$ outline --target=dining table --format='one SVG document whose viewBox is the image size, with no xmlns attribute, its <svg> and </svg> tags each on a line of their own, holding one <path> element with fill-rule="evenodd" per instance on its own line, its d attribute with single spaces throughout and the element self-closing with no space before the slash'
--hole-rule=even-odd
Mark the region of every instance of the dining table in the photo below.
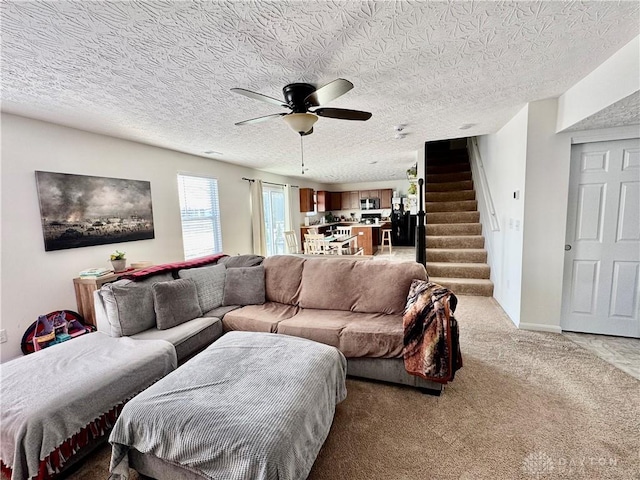
<svg viewBox="0 0 640 480">
<path fill-rule="evenodd" d="M 338 255 L 346 254 L 357 255 L 359 250 L 357 242 L 357 235 L 330 235 L 324 238 L 329 246 L 337 249 Z"/>
</svg>

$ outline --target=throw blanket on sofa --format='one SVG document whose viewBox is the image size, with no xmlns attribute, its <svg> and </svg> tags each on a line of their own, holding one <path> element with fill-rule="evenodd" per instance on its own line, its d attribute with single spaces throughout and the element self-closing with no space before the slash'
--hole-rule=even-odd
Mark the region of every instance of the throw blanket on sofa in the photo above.
<svg viewBox="0 0 640 480">
<path fill-rule="evenodd" d="M 175 350 L 170 343 L 159 340 L 135 340 L 124 337 L 115 339 L 101 332 L 94 332 L 0 365 L 2 407 L 0 419 L 0 457 L 5 475 L 11 472 L 11 479 L 48 478 L 62 468 L 78 446 L 76 436 L 88 426 L 93 430 L 108 423 L 124 402 L 177 367 Z M 92 431 L 94 437 L 102 432 Z"/>
<path fill-rule="evenodd" d="M 149 277 L 160 273 L 169 272 L 174 273 L 181 269 L 195 268 L 218 262 L 220 259 L 228 256 L 225 254 L 217 254 L 186 261 L 161 264 L 152 266 L 138 271 L 120 276 L 121 279 L 127 279 L 133 281 L 139 281 Z"/>
<path fill-rule="evenodd" d="M 139 395 L 125 406 L 108 440 L 113 444 L 111 463 L 111 479 L 127 479 L 129 475 L 128 450 L 133 448 L 205 478 L 231 480 L 302 480 L 306 478 L 330 429 L 336 405 L 346 397 L 346 359 L 336 348 L 304 339 L 276 334 L 234 331 L 227 334 L 168 376 Z"/>
<path fill-rule="evenodd" d="M 462 358 L 459 346 L 457 322 L 453 316 L 457 303 L 457 298 L 450 290 L 437 284 L 421 280 L 414 280 L 411 286 L 403 319 L 404 333 L 404 347 L 403 354 L 405 366 L 408 373 L 439 383 L 446 383 L 454 379 L 456 370 L 462 367 Z"/>
</svg>

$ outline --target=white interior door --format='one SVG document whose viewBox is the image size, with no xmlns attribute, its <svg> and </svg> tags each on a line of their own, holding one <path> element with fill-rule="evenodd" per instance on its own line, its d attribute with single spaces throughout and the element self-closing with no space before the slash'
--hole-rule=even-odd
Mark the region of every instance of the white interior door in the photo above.
<svg viewBox="0 0 640 480">
<path fill-rule="evenodd" d="M 563 291 L 563 307 L 562 330 L 623 336 L 640 338 L 640 139 L 574 145 L 572 149 Z"/>
</svg>

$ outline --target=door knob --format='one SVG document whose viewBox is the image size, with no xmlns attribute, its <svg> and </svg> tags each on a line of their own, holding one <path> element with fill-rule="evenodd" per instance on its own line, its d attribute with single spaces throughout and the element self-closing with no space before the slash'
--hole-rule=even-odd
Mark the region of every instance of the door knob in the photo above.
<svg viewBox="0 0 640 480">
<path fill-rule="evenodd" d="M 571 250 L 572 246 L 568 244 L 566 244 L 564 248 L 565 251 L 567 251 Z"/>
</svg>

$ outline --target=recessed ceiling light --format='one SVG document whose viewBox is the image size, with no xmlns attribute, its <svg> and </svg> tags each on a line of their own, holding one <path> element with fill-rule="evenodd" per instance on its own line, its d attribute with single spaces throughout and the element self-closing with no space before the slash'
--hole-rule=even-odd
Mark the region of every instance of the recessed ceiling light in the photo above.
<svg viewBox="0 0 640 480">
<path fill-rule="evenodd" d="M 222 152 L 215 151 L 211 150 L 203 152 L 208 155 L 219 154 L 217 155 L 222 155 Z"/>
<path fill-rule="evenodd" d="M 370 164 L 374 165 L 372 164 L 376 164 L 379 162 L 375 161 L 372 161 L 368 163 Z"/>
<path fill-rule="evenodd" d="M 462 124 L 459 128 L 460 130 L 464 130 L 469 129 L 476 125 L 477 124 L 471 123 L 465 123 L 467 124 Z"/>
</svg>

